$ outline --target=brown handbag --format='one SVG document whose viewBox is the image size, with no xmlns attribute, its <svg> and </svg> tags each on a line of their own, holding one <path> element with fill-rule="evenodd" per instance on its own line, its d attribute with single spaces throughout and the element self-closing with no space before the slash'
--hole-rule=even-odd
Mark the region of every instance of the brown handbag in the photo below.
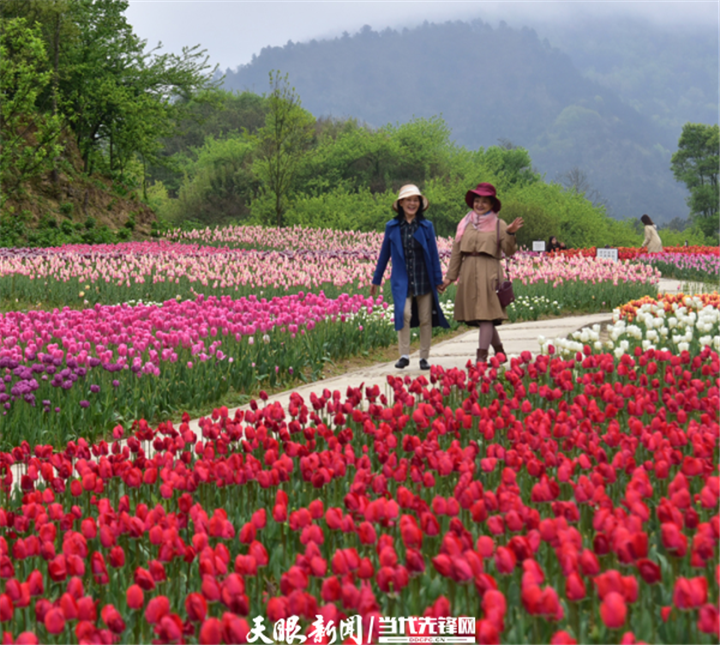
<svg viewBox="0 0 720 645">
<path fill-rule="evenodd" d="M 505 280 L 501 282 L 498 279 L 498 283 L 495 289 L 500 303 L 503 309 L 513 302 L 515 299 L 512 283 L 510 280 Z M 496 231 L 497 239 L 497 253 L 499 257 L 501 252 L 500 243 L 500 233 L 499 220 L 498 218 Z M 500 274 L 501 266 L 498 258 L 498 277 Z M 506 258 L 506 274 L 509 278 L 509 271 Z"/>
</svg>

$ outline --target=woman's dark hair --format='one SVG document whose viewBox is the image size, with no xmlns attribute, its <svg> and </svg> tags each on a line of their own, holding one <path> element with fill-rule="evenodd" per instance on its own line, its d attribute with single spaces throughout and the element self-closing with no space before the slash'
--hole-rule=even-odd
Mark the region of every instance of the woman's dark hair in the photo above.
<svg viewBox="0 0 720 645">
<path fill-rule="evenodd" d="M 397 207 L 398 210 L 395 219 L 401 222 L 405 217 L 405 215 L 401 204 L 398 202 Z M 415 217 L 419 220 L 425 219 L 424 218 L 423 200 L 421 198 L 419 207 Z"/>
<path fill-rule="evenodd" d="M 640 217 L 641 221 L 644 225 L 648 225 L 653 226 L 654 224 L 649 215 L 645 214 L 643 214 L 641 218 Z"/>
</svg>

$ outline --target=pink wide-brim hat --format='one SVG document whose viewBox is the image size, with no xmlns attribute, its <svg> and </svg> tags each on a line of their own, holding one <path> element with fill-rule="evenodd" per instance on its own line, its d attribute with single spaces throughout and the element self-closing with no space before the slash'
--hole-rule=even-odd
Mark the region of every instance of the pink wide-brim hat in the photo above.
<svg viewBox="0 0 720 645">
<path fill-rule="evenodd" d="M 498 213 L 502 207 L 501 201 L 497 197 L 495 188 L 492 184 L 484 182 L 486 183 L 479 183 L 476 188 L 468 191 L 465 196 L 465 201 L 469 208 L 473 209 L 474 199 L 477 197 L 491 197 L 493 204 L 493 212 Z"/>
</svg>

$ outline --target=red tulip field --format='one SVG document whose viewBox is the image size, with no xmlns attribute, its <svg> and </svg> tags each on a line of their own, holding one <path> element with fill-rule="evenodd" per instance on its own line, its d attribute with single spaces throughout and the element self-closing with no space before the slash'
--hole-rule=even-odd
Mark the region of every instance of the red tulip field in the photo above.
<svg viewBox="0 0 720 645">
<path fill-rule="evenodd" d="M 231 418 L 223 407 L 202 421 L 199 437 L 184 423 L 150 427 L 141 420 L 126 433 L 118 426 L 110 443 L 71 442 L 62 450 L 24 444 L 3 456 L 4 464 L 24 463 L 21 490 L 10 496 L 11 472 L 5 467 L 0 546 L 0 612 L 5 642 L 147 642 L 166 643 L 319 642 L 378 642 L 383 617 L 406 617 L 399 635 L 423 634 L 420 625 L 443 625 L 446 617 L 472 617 L 476 642 L 710 643 L 718 640 L 718 393 L 719 355 L 707 347 L 695 355 L 638 349 L 631 355 L 592 354 L 588 349 L 569 360 L 550 355 L 512 359 L 506 371 L 496 364 L 449 371 L 434 367 L 429 378 L 388 378 L 387 396 L 379 388 L 317 393 L 305 401 L 296 396 L 287 408 L 259 403 Z"/>
</svg>

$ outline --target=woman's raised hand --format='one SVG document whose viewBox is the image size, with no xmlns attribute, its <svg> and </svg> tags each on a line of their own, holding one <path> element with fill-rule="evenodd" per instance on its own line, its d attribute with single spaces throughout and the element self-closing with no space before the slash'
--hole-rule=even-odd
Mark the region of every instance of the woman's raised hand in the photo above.
<svg viewBox="0 0 720 645">
<path fill-rule="evenodd" d="M 524 224 L 523 218 L 516 218 L 511 224 L 507 226 L 507 232 L 513 234 L 517 232 Z"/>
</svg>

